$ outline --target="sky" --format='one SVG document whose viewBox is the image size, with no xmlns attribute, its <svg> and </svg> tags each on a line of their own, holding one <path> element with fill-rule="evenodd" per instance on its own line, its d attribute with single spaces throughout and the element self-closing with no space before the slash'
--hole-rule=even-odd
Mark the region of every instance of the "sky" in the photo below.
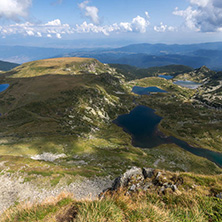
<svg viewBox="0 0 222 222">
<path fill-rule="evenodd" d="M 132 43 L 139 43 L 144 42 L 148 43 L 187 44 L 203 42 L 207 42 L 222 41 L 222 0 L 85 0 L 0 0 L 0 44 L 15 45 L 45 46 L 70 47 L 71 44 L 74 47 L 114 47 L 118 45 L 126 45 Z"/>
</svg>

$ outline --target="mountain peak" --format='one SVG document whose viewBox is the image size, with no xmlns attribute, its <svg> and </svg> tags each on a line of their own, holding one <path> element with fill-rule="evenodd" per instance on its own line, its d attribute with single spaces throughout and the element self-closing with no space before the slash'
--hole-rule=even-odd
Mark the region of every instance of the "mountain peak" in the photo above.
<svg viewBox="0 0 222 222">
<path fill-rule="evenodd" d="M 210 72 L 211 71 L 207 66 L 203 65 L 203 66 L 196 70 L 203 72 Z"/>
</svg>

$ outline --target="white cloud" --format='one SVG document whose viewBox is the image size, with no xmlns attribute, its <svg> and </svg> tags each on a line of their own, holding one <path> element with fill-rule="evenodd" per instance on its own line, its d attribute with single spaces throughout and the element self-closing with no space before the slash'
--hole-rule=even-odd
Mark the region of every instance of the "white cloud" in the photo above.
<svg viewBox="0 0 222 222">
<path fill-rule="evenodd" d="M 140 16 L 135 17 L 132 21 L 131 26 L 133 31 L 143 33 L 145 33 L 148 25 L 150 24 L 148 20 Z"/>
<path fill-rule="evenodd" d="M 59 39 L 61 39 L 62 38 L 60 33 L 56 33 L 56 37 Z"/>
<path fill-rule="evenodd" d="M 150 24 L 147 18 L 148 13 L 146 11 L 146 18 L 139 16 L 133 18 L 131 22 L 120 22 L 119 24 L 115 23 L 112 25 L 108 26 L 104 26 L 94 25 L 93 23 L 89 23 L 89 24 L 85 21 L 80 25 L 76 25 L 76 27 L 75 31 L 78 33 L 91 33 L 89 32 L 98 33 L 102 33 L 106 35 L 108 35 L 113 32 L 132 32 L 145 33 L 147 30 L 147 28 L 149 25 Z"/>
<path fill-rule="evenodd" d="M 26 33 L 30 36 L 34 36 L 35 35 L 33 31 L 31 30 L 27 30 Z"/>
<path fill-rule="evenodd" d="M 52 38 L 53 36 L 60 39 L 61 37 L 62 39 L 62 34 L 69 34 L 74 33 L 74 30 L 67 24 L 62 24 L 60 20 L 59 19 L 55 19 L 57 20 L 50 21 L 45 24 L 35 24 L 28 22 L 22 23 L 18 23 L 11 25 L 3 27 L 0 30 L 0 34 L 3 36 L 16 34 L 20 34 L 24 35 L 40 37 L 47 37 Z"/>
<path fill-rule="evenodd" d="M 69 24 L 64 24 L 58 19 L 53 20 L 48 22 L 44 24 L 36 24 L 28 22 L 22 23 L 18 23 L 11 25 L 0 27 L 0 35 L 3 37 L 10 35 L 18 34 L 28 36 L 55 38 L 63 38 L 61 37 L 68 34 L 81 33 L 101 33 L 108 36 L 111 33 L 134 32 L 141 33 L 145 33 L 150 23 L 148 19 L 149 17 L 147 11 L 144 17 L 138 16 L 133 18 L 131 22 L 125 22 L 115 23 L 111 25 L 106 25 L 102 26 L 91 23 L 83 22 L 82 24 L 78 24 L 74 27 L 70 27 Z"/>
<path fill-rule="evenodd" d="M 159 26 L 154 26 L 154 31 L 159 32 L 174 31 L 176 30 L 176 27 L 165 25 L 164 25 L 162 21 Z"/>
<path fill-rule="evenodd" d="M 61 21 L 58 19 L 54 19 L 56 20 L 50 21 L 44 25 L 48 26 L 61 26 Z"/>
<path fill-rule="evenodd" d="M 221 31 L 222 27 L 222 1 L 220 0 L 188 0 L 190 1 L 190 5 L 187 9 L 183 10 L 179 10 L 177 7 L 173 13 L 175 15 L 182 16 L 185 20 L 185 25 L 190 29 L 203 32 L 214 32 Z"/>
<path fill-rule="evenodd" d="M 124 31 L 125 32 L 129 32 L 127 31 L 132 32 L 133 31 L 131 25 L 131 23 L 127 22 L 121 22 L 119 25 L 120 30 Z M 117 23 L 116 25 L 118 26 Z"/>
<path fill-rule="evenodd" d="M 0 0 L 0 18 L 2 17 L 8 19 L 16 21 L 18 21 L 22 18 L 26 18 L 28 15 L 28 10 L 32 3 L 32 0 Z"/>
<path fill-rule="evenodd" d="M 88 6 L 89 1 L 85 1 L 79 4 L 79 8 L 81 8 L 84 12 L 85 16 L 89 17 L 91 21 L 95 24 L 99 24 L 99 18 L 98 13 L 99 11 L 97 7 L 93 6 Z"/>
</svg>

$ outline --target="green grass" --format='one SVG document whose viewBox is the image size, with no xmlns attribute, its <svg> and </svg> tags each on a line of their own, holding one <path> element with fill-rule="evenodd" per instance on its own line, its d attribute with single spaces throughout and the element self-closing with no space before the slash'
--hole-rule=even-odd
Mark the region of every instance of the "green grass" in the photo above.
<svg viewBox="0 0 222 222">
<path fill-rule="evenodd" d="M 150 96 L 142 96 L 138 97 L 137 103 L 141 104 L 146 105 L 156 110 L 156 113 L 163 118 L 159 126 L 160 130 L 167 135 L 171 135 L 176 137 L 187 142 L 196 147 L 200 147 L 208 149 L 222 153 L 221 142 L 222 126 L 220 121 L 222 118 L 222 114 L 221 110 L 210 109 L 199 104 L 192 100 L 192 96 L 194 95 L 196 91 L 180 87 L 174 84 L 170 81 L 167 81 L 163 79 L 153 77 L 134 81 L 129 83 L 131 86 L 135 84 L 141 86 L 156 86 L 168 91 L 170 93 L 162 94 L 158 94 Z"/>
<path fill-rule="evenodd" d="M 12 215 L 10 215 L 10 218 L 5 217 L 4 221 L 7 222 L 13 221 L 20 222 L 28 222 L 41 221 L 47 216 L 51 214 L 55 214 L 58 211 L 63 207 L 67 205 L 72 202 L 72 199 L 69 197 L 65 197 L 58 201 L 56 199 L 49 203 L 36 204 L 35 206 L 27 205 L 21 206 L 19 205 L 17 206 L 21 208 L 16 213 L 12 213 Z"/>
<path fill-rule="evenodd" d="M 183 179 L 183 184 L 179 186 L 179 191 L 175 193 L 168 192 L 165 195 L 159 194 L 157 190 L 148 189 L 146 192 L 142 191 L 136 193 L 126 194 L 125 190 L 120 190 L 111 194 L 107 194 L 102 200 L 85 200 L 77 201 L 67 194 L 63 194 L 58 197 L 51 200 L 44 201 L 43 203 L 30 205 L 18 204 L 5 212 L 2 216 L 1 221 L 5 222 L 20 221 L 45 221 L 56 222 L 60 221 L 87 222 L 111 222 L 115 221 L 136 222 L 140 221 L 167 222 L 201 222 L 209 222 L 207 221 L 220 222 L 222 219 L 222 200 L 214 197 L 211 191 L 211 187 L 208 182 L 215 178 L 217 186 L 222 180 L 222 176 L 202 176 L 190 173 L 188 174 L 179 174 Z M 208 179 L 204 185 L 199 184 L 197 188 L 191 188 L 195 183 L 195 178 L 204 179 Z M 173 176 L 174 174 L 167 172 Z M 207 184 L 210 186 L 205 186 Z"/>
</svg>

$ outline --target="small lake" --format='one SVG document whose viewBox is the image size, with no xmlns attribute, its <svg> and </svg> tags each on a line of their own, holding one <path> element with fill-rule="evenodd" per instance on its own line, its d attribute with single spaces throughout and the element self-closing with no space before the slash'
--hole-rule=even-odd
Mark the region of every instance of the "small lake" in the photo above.
<svg viewBox="0 0 222 222">
<path fill-rule="evenodd" d="M 164 93 L 168 92 L 157 87 L 145 87 L 135 86 L 132 88 L 132 92 L 139 95 L 148 95 L 153 92 L 158 93 L 156 92 L 160 93 Z"/>
<path fill-rule="evenodd" d="M 8 88 L 9 86 L 9 84 L 0 84 L 0 92 L 2 92 Z"/>
<path fill-rule="evenodd" d="M 158 146 L 162 144 L 168 144 L 173 143 L 186 150 L 194 154 L 199 156 L 204 157 L 222 167 L 222 154 L 205 149 L 190 146 L 189 144 L 181 140 L 171 136 L 166 138 L 162 133 L 159 132 L 157 127 L 160 122 L 162 118 L 154 113 L 154 110 L 148 107 L 139 105 L 135 108 L 128 114 L 120 115 L 116 120 L 112 121 L 126 132 L 132 136 L 132 144 L 137 147 L 144 148 L 152 148 Z"/>
<path fill-rule="evenodd" d="M 192 89 L 197 89 L 200 85 L 201 87 L 201 84 L 191 81 L 187 81 L 177 80 L 179 81 L 175 81 L 174 84 L 184 87 Z"/>
<path fill-rule="evenodd" d="M 163 78 L 167 80 L 169 80 L 173 78 L 173 76 L 169 75 L 160 75 L 157 77 Z"/>
</svg>

